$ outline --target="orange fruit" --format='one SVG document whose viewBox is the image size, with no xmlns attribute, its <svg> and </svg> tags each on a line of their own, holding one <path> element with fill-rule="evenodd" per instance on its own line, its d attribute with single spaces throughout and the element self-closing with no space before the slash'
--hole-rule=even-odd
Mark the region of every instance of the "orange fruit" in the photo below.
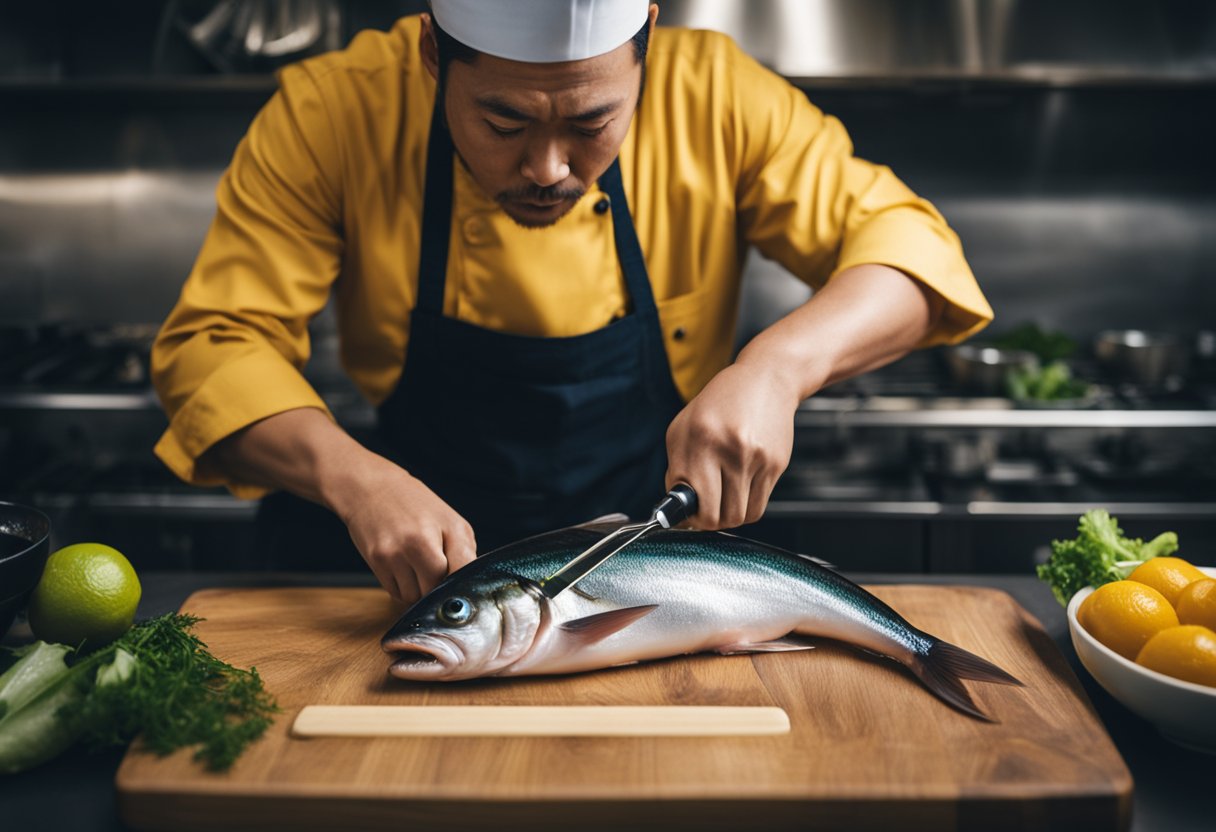
<svg viewBox="0 0 1216 832">
<path fill-rule="evenodd" d="M 1180 624 L 1200 625 L 1216 631 L 1216 578 L 1205 578 L 1193 582 L 1182 590 L 1175 605 Z"/>
<path fill-rule="evenodd" d="M 141 585 L 131 563 L 117 549 L 98 543 L 80 543 L 59 549 L 49 556 L 42 575 L 31 596 L 28 609 L 28 620 L 35 636 L 47 642 L 61 643 L 76 647 L 83 644 L 91 648 L 103 645 L 119 637 L 131 627 L 141 595 Z"/>
<path fill-rule="evenodd" d="M 1216 687 L 1216 633 L 1206 627 L 1194 625 L 1182 625 L 1161 630 L 1147 642 L 1136 658 L 1138 664 L 1173 677 L 1198 684 Z"/>
<path fill-rule="evenodd" d="M 1152 636 L 1168 627 L 1179 626 L 1178 618 L 1172 606 L 1160 592 L 1147 585 L 1128 580 L 1122 580 L 1100 586 L 1082 602 L 1077 612 L 1078 623 L 1101 643 L 1133 662 L 1141 649 Z"/>
<path fill-rule="evenodd" d="M 1173 606 L 1176 602 L 1178 595 L 1188 584 L 1206 577 L 1202 572 L 1184 559 L 1173 557 L 1157 557 L 1149 560 L 1139 566 L 1127 578 L 1150 586 L 1162 594 Z"/>
</svg>

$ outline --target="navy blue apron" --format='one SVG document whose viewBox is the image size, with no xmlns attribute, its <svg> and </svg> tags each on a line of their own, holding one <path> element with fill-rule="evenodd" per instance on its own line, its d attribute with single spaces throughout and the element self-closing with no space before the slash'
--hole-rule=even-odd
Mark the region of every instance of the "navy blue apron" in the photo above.
<svg viewBox="0 0 1216 832">
<path fill-rule="evenodd" d="M 433 117 L 428 144 L 417 302 L 411 315 L 407 357 L 397 385 L 378 410 L 383 452 L 428 486 L 473 526 L 481 552 L 529 535 L 621 511 L 637 518 L 646 515 L 664 492 L 667 426 L 684 405 L 671 376 L 656 304 L 622 184 L 619 160 L 615 160 L 598 182 L 609 201 L 616 250 L 631 304 L 630 313 L 595 331 L 574 337 L 536 338 L 491 331 L 443 314 L 452 209 L 453 145 L 437 110 Z M 552 280 L 563 279 L 555 264 L 536 264 L 554 270 Z"/>
</svg>

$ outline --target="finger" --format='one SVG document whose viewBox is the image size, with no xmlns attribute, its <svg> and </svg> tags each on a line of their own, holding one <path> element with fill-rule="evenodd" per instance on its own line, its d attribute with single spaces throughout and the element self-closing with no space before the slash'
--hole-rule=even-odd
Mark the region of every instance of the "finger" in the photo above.
<svg viewBox="0 0 1216 832">
<path fill-rule="evenodd" d="M 667 451 L 668 463 L 665 479 L 667 491 L 680 482 L 685 482 L 692 485 L 691 468 L 689 456 L 684 450 L 688 445 L 682 414 L 678 414 L 669 426 L 666 432 L 665 441 Z"/>
<path fill-rule="evenodd" d="M 385 590 L 394 600 L 401 601 L 405 601 L 402 592 L 395 575 L 386 565 L 382 566 L 378 563 L 364 558 L 378 581 Z"/>
<path fill-rule="evenodd" d="M 417 578 L 414 572 L 408 565 L 404 565 L 404 568 L 396 573 L 396 581 L 400 594 L 400 599 L 411 606 L 420 599 L 422 595 Z"/>
<path fill-rule="evenodd" d="M 681 481 L 687 482 L 698 495 L 698 511 L 689 521 L 690 525 L 696 528 L 710 530 L 720 528 L 722 483 L 720 471 L 716 468 L 708 467 L 681 477 Z"/>
<path fill-rule="evenodd" d="M 466 521 L 445 533 L 444 542 L 444 550 L 447 561 L 447 575 L 452 573 L 476 559 L 477 553 L 477 546 L 473 530 Z"/>
<path fill-rule="evenodd" d="M 750 488 L 750 482 L 742 472 L 733 468 L 725 468 L 721 470 L 722 491 L 718 528 L 728 529 L 742 525 L 746 517 Z"/>
<path fill-rule="evenodd" d="M 410 562 L 418 589 L 424 594 L 431 591 L 448 573 L 448 561 L 445 555 L 444 536 L 442 532 L 436 532 L 435 536 L 426 540 L 425 544 L 413 552 Z"/>
<path fill-rule="evenodd" d="M 393 572 L 380 558 L 375 557 L 370 544 L 365 545 L 356 539 L 354 532 L 350 530 L 350 535 L 352 542 L 379 583 L 392 598 L 399 601 L 404 600 Z"/>
<path fill-rule="evenodd" d="M 756 473 L 751 482 L 744 521 L 744 524 L 755 523 L 763 517 L 772 489 L 775 484 L 775 478 L 761 471 Z"/>
<path fill-rule="evenodd" d="M 673 426 L 668 433 L 668 452 L 669 462 L 665 477 L 665 489 L 670 492 L 677 484 L 685 484 L 691 487 L 697 495 L 699 508 L 696 517 L 687 519 L 683 525 L 699 528 L 708 512 L 703 510 L 711 492 L 715 494 L 706 476 L 710 473 L 710 468 L 705 468 L 705 472 L 693 471 L 694 467 L 682 452 L 682 443 L 677 438 L 677 433 Z"/>
</svg>

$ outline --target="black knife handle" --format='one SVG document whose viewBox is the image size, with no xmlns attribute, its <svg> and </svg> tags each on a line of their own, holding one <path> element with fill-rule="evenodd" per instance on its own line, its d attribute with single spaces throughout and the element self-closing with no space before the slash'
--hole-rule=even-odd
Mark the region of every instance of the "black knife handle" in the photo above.
<svg viewBox="0 0 1216 832">
<path fill-rule="evenodd" d="M 655 507 L 653 515 L 663 528 L 672 528 L 697 513 L 698 505 L 698 499 L 695 491 L 688 484 L 680 483 L 671 489 L 662 501 Z"/>
</svg>

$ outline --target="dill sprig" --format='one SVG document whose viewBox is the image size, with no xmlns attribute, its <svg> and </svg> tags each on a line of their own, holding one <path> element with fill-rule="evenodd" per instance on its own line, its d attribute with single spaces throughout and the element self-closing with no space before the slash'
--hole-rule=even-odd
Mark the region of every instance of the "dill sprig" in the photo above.
<svg viewBox="0 0 1216 832">
<path fill-rule="evenodd" d="M 198 746 L 193 757 L 215 772 L 228 769 L 249 744 L 261 736 L 272 723 L 272 715 L 279 710 L 255 668 L 241 670 L 216 658 L 190 629 L 202 619 L 195 616 L 172 613 L 138 623 L 117 641 L 83 660 L 105 664 L 108 655 L 119 661 L 122 650 L 134 658 L 128 677 L 119 684 L 97 684 L 79 705 L 79 712 L 71 714 L 84 725 L 83 740 L 94 749 L 123 744 L 140 734 L 146 748 L 162 756 L 182 747 Z"/>
</svg>

